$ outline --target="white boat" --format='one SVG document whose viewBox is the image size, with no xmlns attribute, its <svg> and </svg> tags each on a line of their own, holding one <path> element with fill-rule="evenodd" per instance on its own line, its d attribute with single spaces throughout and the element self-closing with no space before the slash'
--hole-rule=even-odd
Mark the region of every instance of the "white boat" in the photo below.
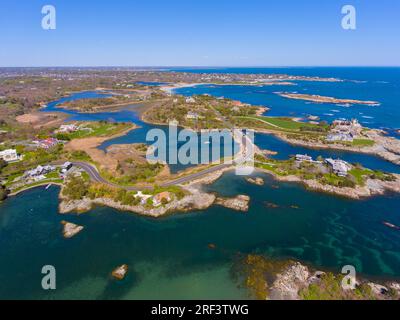
<svg viewBox="0 0 400 320">
<path fill-rule="evenodd" d="M 45 189 L 46 190 L 48 190 L 51 186 L 51 184 L 48 184 Z"/>
</svg>

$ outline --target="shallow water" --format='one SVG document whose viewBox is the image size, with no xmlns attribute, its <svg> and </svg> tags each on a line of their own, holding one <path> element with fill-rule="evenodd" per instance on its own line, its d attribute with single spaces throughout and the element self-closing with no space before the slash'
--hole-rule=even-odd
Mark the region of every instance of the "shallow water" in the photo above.
<svg viewBox="0 0 400 320">
<path fill-rule="evenodd" d="M 376 276 L 400 276 L 399 232 L 388 228 L 381 224 L 383 220 L 400 225 L 400 217 L 397 212 L 400 205 L 400 195 L 392 195 L 374 198 L 364 201 L 354 201 L 306 191 L 301 185 L 275 182 L 265 174 L 266 185 L 262 187 L 249 184 L 242 178 L 229 173 L 208 188 L 229 197 L 240 193 L 251 195 L 250 211 L 246 214 L 215 206 L 203 211 L 170 216 L 157 220 L 119 212 L 109 208 L 99 207 L 81 216 L 57 214 L 58 188 L 53 187 L 46 191 L 42 188 L 31 190 L 0 205 L 0 283 L 0 298 L 55 299 L 134 299 L 157 298 L 163 299 L 188 298 L 213 298 L 226 299 L 247 298 L 247 291 L 238 287 L 230 272 L 238 253 L 259 253 L 278 258 L 290 257 L 339 272 L 344 264 L 354 264 L 358 272 Z M 55 265 L 57 272 L 57 290 L 51 293 L 45 292 L 40 287 L 42 265 Z M 84 231 L 72 239 L 66 240 L 62 238 L 60 220 L 67 220 L 85 226 Z M 127 278 L 120 283 L 112 282 L 109 275 L 113 268 L 124 263 L 129 264 L 130 270 Z M 268 208 L 264 202 L 270 202 L 279 205 L 276 209 Z M 216 244 L 216 251 L 208 248 L 210 243 Z M 294 204 L 300 209 L 291 209 Z"/>
</svg>

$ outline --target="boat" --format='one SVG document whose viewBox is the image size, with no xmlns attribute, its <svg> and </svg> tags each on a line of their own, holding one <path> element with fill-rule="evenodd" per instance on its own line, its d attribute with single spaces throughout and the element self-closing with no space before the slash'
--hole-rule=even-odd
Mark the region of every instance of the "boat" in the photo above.
<svg viewBox="0 0 400 320">
<path fill-rule="evenodd" d="M 48 190 L 51 186 L 51 184 L 48 184 L 45 189 L 46 190 Z"/>
<path fill-rule="evenodd" d="M 400 230 L 400 227 L 388 222 L 384 221 L 382 223 L 386 226 L 393 229 L 398 230 Z"/>
</svg>

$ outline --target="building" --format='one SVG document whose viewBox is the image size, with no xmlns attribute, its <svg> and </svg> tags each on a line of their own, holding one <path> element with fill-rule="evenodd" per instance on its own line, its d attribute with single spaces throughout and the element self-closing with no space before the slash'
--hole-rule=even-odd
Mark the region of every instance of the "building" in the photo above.
<svg viewBox="0 0 400 320">
<path fill-rule="evenodd" d="M 53 138 L 46 138 L 48 139 L 41 140 L 36 142 L 39 147 L 47 150 L 52 148 L 58 145 L 59 141 L 57 139 Z"/>
<path fill-rule="evenodd" d="M 67 124 L 69 125 L 61 125 L 57 132 L 60 133 L 69 133 L 74 132 L 78 130 L 78 127 L 76 125 L 72 124 Z"/>
<path fill-rule="evenodd" d="M 158 206 L 162 205 L 163 201 L 170 202 L 172 200 L 172 196 L 171 196 L 170 192 L 163 192 L 158 194 L 153 197 L 153 204 L 154 206 Z"/>
<path fill-rule="evenodd" d="M 1 159 L 9 163 L 21 160 L 22 157 L 19 155 L 15 149 L 6 149 L 8 150 L 0 151 L 0 159 Z"/>
<path fill-rule="evenodd" d="M 311 162 L 313 161 L 312 157 L 307 155 L 297 154 L 295 157 L 296 161 L 301 162 Z"/>
<path fill-rule="evenodd" d="M 27 178 L 34 178 L 44 176 L 49 173 L 55 171 L 56 168 L 53 166 L 48 165 L 46 166 L 42 166 L 40 165 L 34 169 L 30 170 L 25 172 L 24 177 Z M 43 180 L 42 178 L 41 180 Z"/>
<path fill-rule="evenodd" d="M 356 119 L 348 120 L 341 119 L 333 121 L 332 126 L 331 133 L 340 133 L 348 135 L 351 134 L 353 137 L 359 135 L 362 129 L 362 127 L 360 123 Z"/>
<path fill-rule="evenodd" d="M 61 172 L 62 174 L 66 174 L 73 166 L 74 165 L 70 162 L 65 162 L 61 167 Z"/>
<path fill-rule="evenodd" d="M 324 160 L 326 161 L 325 162 L 331 167 L 333 172 L 337 175 L 341 177 L 345 177 L 348 175 L 348 171 L 352 168 L 351 167 L 346 161 L 340 160 L 341 159 L 336 160 L 329 158 Z"/>
<path fill-rule="evenodd" d="M 327 135 L 326 141 L 331 142 L 343 141 L 344 142 L 353 142 L 354 138 L 352 133 L 331 133 Z"/>
</svg>

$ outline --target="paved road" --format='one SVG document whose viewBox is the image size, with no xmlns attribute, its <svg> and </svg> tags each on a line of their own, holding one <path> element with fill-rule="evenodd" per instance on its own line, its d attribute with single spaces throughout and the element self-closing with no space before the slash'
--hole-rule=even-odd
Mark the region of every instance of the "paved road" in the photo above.
<svg viewBox="0 0 400 320">
<path fill-rule="evenodd" d="M 72 162 L 75 166 L 79 167 L 89 174 L 92 181 L 105 184 L 110 186 L 119 188 L 123 188 L 129 191 L 139 191 L 145 189 L 151 189 L 151 187 L 129 187 L 117 185 L 106 180 L 102 177 L 94 166 L 90 164 L 83 162 Z M 231 164 L 221 164 L 211 167 L 199 172 L 188 175 L 166 183 L 159 185 L 162 187 L 167 187 L 181 184 L 193 181 L 202 177 L 206 175 L 232 166 Z"/>
</svg>

